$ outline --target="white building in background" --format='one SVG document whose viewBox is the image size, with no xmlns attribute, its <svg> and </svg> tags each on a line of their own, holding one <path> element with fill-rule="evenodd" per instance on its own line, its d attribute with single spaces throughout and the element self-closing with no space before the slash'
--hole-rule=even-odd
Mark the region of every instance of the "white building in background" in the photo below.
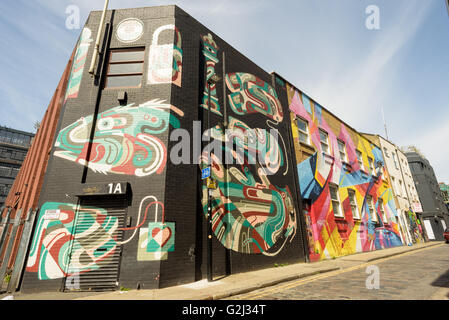
<svg viewBox="0 0 449 320">
<path fill-rule="evenodd" d="M 403 239 L 403 244 L 411 244 L 424 241 L 422 222 L 418 215 L 423 212 L 419 197 L 406 156 L 395 144 L 378 135 L 363 134 L 369 139 L 381 147 L 385 164 L 391 180 L 390 182 L 394 194 L 398 215 L 398 222 L 402 229 Z"/>
</svg>

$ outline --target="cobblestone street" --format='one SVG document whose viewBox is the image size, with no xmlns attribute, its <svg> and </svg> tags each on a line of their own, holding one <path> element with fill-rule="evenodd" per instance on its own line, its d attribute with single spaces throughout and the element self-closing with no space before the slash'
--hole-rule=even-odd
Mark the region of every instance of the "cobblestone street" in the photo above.
<svg viewBox="0 0 449 320">
<path fill-rule="evenodd" d="M 242 295 L 232 297 L 231 300 L 245 299 L 252 300 L 325 300 L 359 300 L 426 300 L 430 299 L 441 300 L 449 300 L 449 245 L 443 245 L 384 259 L 366 264 L 350 270 L 337 271 L 306 279 L 293 281 Z M 366 283 L 372 273 L 367 273 L 368 266 L 378 266 L 380 284 L 379 289 L 368 289 Z"/>
</svg>

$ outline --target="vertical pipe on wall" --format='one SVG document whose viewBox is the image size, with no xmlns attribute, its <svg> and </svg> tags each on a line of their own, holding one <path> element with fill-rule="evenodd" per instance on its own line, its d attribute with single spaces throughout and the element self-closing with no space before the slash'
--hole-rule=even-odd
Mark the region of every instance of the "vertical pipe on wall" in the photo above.
<svg viewBox="0 0 449 320">
<path fill-rule="evenodd" d="M 94 74 L 97 57 L 100 52 L 99 48 L 100 44 L 101 36 L 103 32 L 103 28 L 107 10 L 109 2 L 109 0 L 105 0 L 104 8 L 102 14 L 99 27 L 95 44 L 94 51 L 89 72 L 92 75 L 96 75 Z"/>
</svg>

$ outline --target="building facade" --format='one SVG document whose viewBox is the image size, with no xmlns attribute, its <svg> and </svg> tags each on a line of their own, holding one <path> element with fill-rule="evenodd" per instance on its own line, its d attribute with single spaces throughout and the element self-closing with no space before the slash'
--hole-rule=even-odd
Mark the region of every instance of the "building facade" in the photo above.
<svg viewBox="0 0 449 320">
<path fill-rule="evenodd" d="M 440 190 L 441 192 L 441 196 L 443 201 L 448 209 L 449 211 L 449 185 L 448 185 L 444 183 L 439 183 Z"/>
<path fill-rule="evenodd" d="M 7 197 L 26 155 L 31 143 L 34 134 L 4 127 L 0 127 L 0 208 L 4 206 Z"/>
<path fill-rule="evenodd" d="M 114 290 L 120 287 L 149 289 L 189 283 L 205 278 L 210 268 L 214 277 L 273 266 L 277 264 L 315 261 L 406 244 L 386 163 L 379 143 L 371 141 L 332 114 L 279 75 L 267 73 L 177 6 L 107 10 L 105 26 L 101 32 L 101 51 L 91 76 L 89 66 L 94 56 L 94 45 L 102 12 L 91 12 L 32 147 L 39 141 L 42 155 L 32 148 L 17 181 L 8 197 L 8 215 L 21 221 L 31 209 L 35 217 L 29 244 L 19 236 L 2 248 L 26 248 L 16 254 L 23 259 L 24 273 L 20 282 L 22 291 Z M 22 270 L 11 256 L 7 269 Z M 13 196 L 21 189 L 21 199 Z M 39 162 L 31 160 L 40 155 Z"/>
<path fill-rule="evenodd" d="M 402 245 L 401 235 L 394 198 L 381 149 L 309 97 L 279 76 L 277 76 L 277 81 L 284 86 L 288 97 L 289 113 L 292 129 L 292 135 L 297 165 L 297 170 L 308 234 L 310 260 L 328 259 L 345 255 Z"/>
<path fill-rule="evenodd" d="M 410 167 L 413 178 L 415 182 L 415 186 L 419 196 L 423 211 L 422 218 L 426 233 L 429 240 L 443 240 L 443 233 L 447 226 L 449 221 L 449 212 L 442 199 L 440 189 L 433 169 L 430 163 L 420 151 L 414 147 L 410 146 L 403 149 Z"/>
<path fill-rule="evenodd" d="M 212 270 L 214 276 L 272 266 L 276 264 L 306 261 L 307 253 L 297 183 L 292 174 L 294 167 L 291 151 L 275 139 L 275 135 L 287 140 L 290 128 L 287 105 L 272 77 L 178 7 L 156 7 L 108 11 L 102 40 L 104 56 L 99 58 L 94 77 L 89 76 L 89 65 L 94 53 L 93 43 L 98 29 L 101 12 L 91 12 L 75 50 L 75 56 L 39 200 L 39 208 L 22 283 L 22 291 L 85 290 L 112 290 L 121 286 L 129 288 L 157 288 L 191 282 L 205 278 L 208 264 L 207 235 L 209 224 L 212 231 Z M 209 163 L 215 187 L 210 189 L 201 178 L 201 172 Z M 242 155 L 230 149 L 225 141 L 231 141 L 242 149 Z M 219 143 L 208 148 L 207 139 Z M 231 159 L 224 163 L 221 152 Z"/>
<path fill-rule="evenodd" d="M 391 187 L 395 198 L 400 227 L 402 228 L 404 237 L 403 242 L 407 244 L 425 242 L 424 230 L 421 224 L 420 214 L 422 213 L 422 207 L 419 198 L 407 159 L 404 153 L 393 143 L 378 135 L 368 134 L 363 134 L 369 139 L 373 141 L 381 147 L 387 170 L 389 174 Z"/>
</svg>

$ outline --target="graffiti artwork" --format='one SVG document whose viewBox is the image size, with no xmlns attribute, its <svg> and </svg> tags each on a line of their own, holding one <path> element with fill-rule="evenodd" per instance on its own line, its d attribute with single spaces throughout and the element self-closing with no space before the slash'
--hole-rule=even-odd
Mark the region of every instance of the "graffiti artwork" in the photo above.
<svg viewBox="0 0 449 320">
<path fill-rule="evenodd" d="M 210 129 L 206 134 L 212 138 L 223 143 L 222 149 L 227 156 L 233 158 L 230 166 L 228 158 L 224 165 L 222 161 L 216 154 L 217 150 L 205 150 L 201 159 L 202 167 L 211 162 L 211 178 L 217 181 L 217 188 L 211 190 L 212 228 L 217 239 L 227 248 L 237 252 L 248 254 L 262 254 L 270 256 L 276 255 L 295 237 L 297 228 L 296 211 L 289 186 L 281 187 L 274 185 L 271 181 L 273 176 L 279 174 L 282 168 L 288 168 L 283 150 L 273 132 L 280 136 L 278 130 L 274 129 L 269 132 L 263 128 L 252 128 L 241 120 L 230 116 L 228 120 L 229 126 L 225 132 L 218 126 Z M 259 113 L 263 118 L 267 117 L 271 119 L 282 120 L 282 114 L 280 102 L 276 101 L 277 106 L 273 107 L 273 100 L 268 99 L 263 92 L 275 92 L 272 87 L 252 75 L 239 73 L 237 77 L 242 85 L 247 83 L 246 79 L 257 82 L 258 88 L 252 87 L 258 96 L 257 107 L 251 105 L 251 111 L 246 107 L 236 107 L 232 109 L 237 115 L 245 116 L 251 113 Z M 204 185 L 202 201 L 204 214 L 208 212 L 208 188 Z M 228 97 L 230 102 L 236 100 L 236 95 L 244 95 L 236 92 Z M 232 85 L 232 79 L 236 78 L 236 74 L 230 74 L 228 86 Z M 236 152 L 237 148 L 243 152 Z"/>
<path fill-rule="evenodd" d="M 166 145 L 157 137 L 167 132 L 170 125 L 174 128 L 180 128 L 180 123 L 177 117 L 171 114 L 171 110 L 182 118 L 183 112 L 175 107 L 158 100 L 152 100 L 137 106 L 133 104 L 125 106 L 119 106 L 101 113 L 97 117 L 95 134 L 91 143 L 89 136 L 92 128 L 93 115 L 82 118 L 60 131 L 55 146 L 59 149 L 54 152 L 55 156 L 87 166 L 95 172 L 130 175 L 141 177 L 157 174 L 161 174 L 165 167 L 167 160 L 167 154 Z M 91 151 L 88 157 L 88 151 L 91 144 Z"/>
<path fill-rule="evenodd" d="M 310 257 L 312 261 L 378 249 L 402 245 L 392 191 L 388 183 L 388 177 L 381 150 L 360 135 L 350 131 L 344 124 L 333 119 L 319 105 L 297 90 L 287 85 L 291 116 L 292 132 L 295 143 L 299 144 L 299 131 L 297 123 L 298 118 L 307 123 L 309 145 L 315 149 L 314 155 L 304 159 L 297 154 L 299 184 L 302 198 L 309 202 L 307 216 L 307 225 L 309 237 Z M 334 121 L 331 127 L 330 121 Z"/>
<path fill-rule="evenodd" d="M 67 89 L 65 100 L 75 98 L 77 98 L 80 87 L 84 69 L 90 44 L 93 40 L 91 37 L 92 33 L 89 28 L 85 27 L 82 32 L 77 49 L 76 51 Z"/>
<path fill-rule="evenodd" d="M 34 239 L 31 245 L 27 268 L 28 272 L 37 272 L 40 280 L 56 279 L 80 273 L 96 270 L 110 263 L 109 257 L 116 251 L 118 244 L 114 234 L 118 228 L 118 219 L 108 215 L 104 209 L 92 207 L 79 207 L 74 204 L 47 202 L 42 206 L 37 223 Z M 45 214 L 50 211 L 57 212 L 57 216 Z M 81 230 L 76 228 L 75 224 L 84 226 Z"/>
<path fill-rule="evenodd" d="M 251 74 L 245 73 L 231 73 L 226 76 L 226 82 L 228 89 L 232 92 L 229 96 L 229 102 L 232 109 L 236 114 L 242 115 L 246 115 L 254 113 L 260 113 L 273 120 L 280 123 L 283 119 L 283 114 L 282 107 L 276 92 L 273 87 L 264 81 Z"/>
<path fill-rule="evenodd" d="M 138 223 L 137 227 L 125 229 L 126 230 L 134 230 L 133 236 L 123 243 L 129 242 L 134 236 L 139 227 L 139 235 L 137 255 L 137 261 L 158 261 L 168 259 L 168 253 L 175 251 L 175 223 L 165 222 L 165 209 L 164 204 L 160 202 L 153 196 L 146 196 L 141 202 L 139 210 Z M 154 207 L 154 216 L 151 216 L 150 209 Z M 158 214 L 159 208 L 162 209 L 161 215 Z M 145 206 L 144 215 L 142 211 Z M 142 213 L 143 215 L 142 221 L 141 222 Z"/>
<path fill-rule="evenodd" d="M 177 28 L 173 25 L 164 25 L 155 30 L 153 37 L 153 41 L 150 47 L 148 81 L 149 84 L 165 84 L 172 83 L 180 87 L 182 84 L 182 59 L 183 55 L 181 34 Z M 160 34 L 166 30 L 174 30 L 175 36 L 175 40 L 173 44 L 159 44 L 160 39 Z"/>
<path fill-rule="evenodd" d="M 218 52 L 219 48 L 215 41 L 210 33 L 206 36 L 202 36 L 203 54 L 206 64 L 206 82 L 203 96 L 203 100 L 201 106 L 206 109 L 211 111 L 216 114 L 222 116 L 216 90 L 216 83 L 210 83 L 210 79 L 215 75 L 215 66 L 219 61 L 218 56 Z"/>
</svg>

